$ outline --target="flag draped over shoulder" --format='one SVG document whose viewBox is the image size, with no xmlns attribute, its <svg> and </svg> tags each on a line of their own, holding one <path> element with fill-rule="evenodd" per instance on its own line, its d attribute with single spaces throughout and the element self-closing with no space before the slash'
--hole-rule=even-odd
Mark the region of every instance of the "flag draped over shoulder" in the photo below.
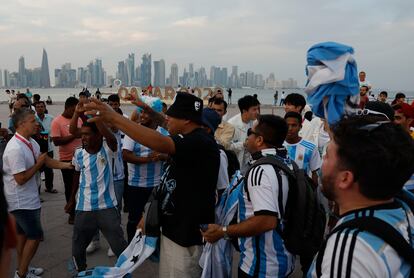
<svg viewBox="0 0 414 278">
<path fill-rule="evenodd" d="M 359 82 L 356 62 L 353 57 L 354 51 L 352 47 L 334 42 L 325 42 L 314 45 L 307 51 L 307 62 L 306 73 L 308 78 L 305 90 L 308 96 L 307 100 L 316 116 L 327 119 L 328 123 L 332 124 L 339 120 L 345 114 L 353 114 L 358 107 L 359 101 Z"/>
<path fill-rule="evenodd" d="M 103 267 L 99 266 L 92 269 L 81 272 L 76 276 L 80 278 L 82 277 L 89 278 L 109 278 L 130 277 L 129 274 L 133 272 L 137 268 L 153 253 L 156 248 L 158 238 L 152 237 L 147 237 L 142 234 L 141 230 L 137 230 L 137 231 L 133 239 L 129 245 L 119 257 L 114 267 Z"/>
<path fill-rule="evenodd" d="M 199 261 L 199 265 L 203 268 L 202 278 L 222 278 L 231 277 L 233 249 L 231 242 L 227 240 L 221 239 L 213 244 L 210 243 L 206 243 Z M 231 182 L 223 193 L 218 204 L 217 205 L 215 210 L 216 214 L 216 224 L 223 225 L 221 226 L 229 225 L 236 214 L 238 206 L 239 194 L 243 194 L 242 190 L 244 182 L 244 178 L 240 173 L 240 171 L 236 171 Z"/>
</svg>

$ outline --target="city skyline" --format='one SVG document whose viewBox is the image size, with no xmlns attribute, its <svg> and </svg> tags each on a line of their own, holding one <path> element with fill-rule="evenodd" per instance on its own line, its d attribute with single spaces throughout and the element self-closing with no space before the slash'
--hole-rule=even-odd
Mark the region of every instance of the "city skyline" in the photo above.
<svg viewBox="0 0 414 278">
<path fill-rule="evenodd" d="M 238 74 L 238 65 L 231 65 L 231 74 L 228 75 L 228 68 L 210 65 L 209 76 L 206 72 L 206 68 L 202 65 L 196 66 L 192 62 L 182 66 L 181 73 L 177 63 L 172 63 L 170 69 L 170 75 L 166 70 L 166 63 L 164 59 L 152 61 L 152 53 L 144 53 L 142 56 L 142 63 L 135 59 L 135 53 L 129 53 L 125 60 L 118 61 L 118 70 L 114 73 L 108 74 L 103 66 L 103 59 L 99 58 L 90 61 L 87 66 L 81 66 L 76 69 L 72 67 L 72 62 L 66 62 L 60 67 L 53 70 L 53 87 L 59 88 L 86 87 L 102 87 L 111 85 L 118 78 L 124 86 L 137 86 L 146 87 L 151 84 L 158 87 L 171 86 L 176 87 L 179 85 L 191 87 L 204 86 L 214 86 L 218 85 L 226 87 L 232 87 L 239 88 L 244 87 L 267 88 L 278 88 L 285 87 L 294 88 L 298 87 L 298 82 L 290 77 L 286 80 L 276 79 L 273 72 L 266 75 L 255 73 L 250 70 L 242 71 Z M 20 56 L 18 60 L 18 72 L 13 72 L 8 69 L 0 69 L 0 73 L 6 82 L 0 82 L 0 86 L 23 87 L 40 87 L 47 88 L 51 86 L 48 67 L 48 59 L 46 50 L 43 48 L 42 59 L 42 65 L 33 69 L 27 68 L 26 65 L 25 56 Z M 37 79 L 33 79 L 32 72 L 36 72 L 38 76 Z"/>
<path fill-rule="evenodd" d="M 355 57 L 359 70 L 367 71 L 367 78 L 375 88 L 388 88 L 398 90 L 413 90 L 412 67 L 414 60 L 411 49 L 414 42 L 414 37 L 407 35 L 414 32 L 414 2 L 405 0 L 385 1 L 357 0 L 344 1 L 326 0 L 304 1 L 263 1 L 255 2 L 243 0 L 176 1 L 156 0 L 146 2 L 130 0 L 75 0 L 71 1 L 55 0 L 19 1 L 3 1 L 0 13 L 0 34 L 3 39 L 0 48 L 1 68 L 18 71 L 16 61 L 21 55 L 25 55 L 27 68 L 40 67 L 38 54 L 44 46 L 48 52 L 50 69 L 59 68 L 69 60 L 75 68 L 83 66 L 96 57 L 103 59 L 104 67 L 109 74 L 117 71 L 118 61 L 125 60 L 125 53 L 135 53 L 138 57 L 145 53 L 152 53 L 152 61 L 165 60 L 167 70 L 173 62 L 182 65 L 192 63 L 205 66 L 208 75 L 210 66 L 227 67 L 230 72 L 231 65 L 238 65 L 240 69 L 265 74 L 272 72 L 282 79 L 293 77 L 302 86 L 305 82 L 306 51 L 314 44 L 326 41 L 334 41 L 352 46 L 355 50 Z"/>
</svg>

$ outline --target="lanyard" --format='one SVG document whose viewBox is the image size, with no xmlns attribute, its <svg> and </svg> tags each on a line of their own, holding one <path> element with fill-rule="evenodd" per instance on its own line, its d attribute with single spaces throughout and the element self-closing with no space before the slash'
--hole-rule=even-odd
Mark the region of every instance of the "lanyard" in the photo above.
<svg viewBox="0 0 414 278">
<path fill-rule="evenodd" d="M 31 150 L 35 163 L 36 163 L 36 158 L 32 144 L 26 139 L 21 136 L 20 135 L 16 133 L 15 135 L 16 139 L 17 139 L 22 142 Z"/>
</svg>

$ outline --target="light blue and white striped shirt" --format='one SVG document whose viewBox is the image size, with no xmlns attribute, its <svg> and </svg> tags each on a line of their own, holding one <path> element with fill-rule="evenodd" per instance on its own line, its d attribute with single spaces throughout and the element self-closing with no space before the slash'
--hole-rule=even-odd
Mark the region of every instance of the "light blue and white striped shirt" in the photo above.
<svg viewBox="0 0 414 278">
<path fill-rule="evenodd" d="M 407 190 L 412 191 L 410 192 L 414 191 L 414 173 L 406 183 L 405 182 L 404 188 Z"/>
<path fill-rule="evenodd" d="M 368 232 L 357 229 L 348 228 L 334 234 L 328 239 L 321 266 L 322 277 L 410 277 L 411 267 L 410 263 L 402 259 L 391 246 L 378 237 Z M 403 208 L 396 202 L 352 211 L 347 213 L 338 221 L 337 226 L 347 221 L 365 216 L 372 216 L 383 220 L 398 230 L 407 241 L 414 236 L 414 218 L 412 212 L 405 203 Z M 317 277 L 316 272 L 316 264 L 315 259 L 308 273 L 307 277 Z"/>
<path fill-rule="evenodd" d="M 75 170 L 80 172 L 79 189 L 77 195 L 77 199 L 76 210 L 83 211 L 92 211 L 106 209 L 115 207 L 117 204 L 114 188 L 113 177 L 113 159 L 116 154 L 108 146 L 104 140 L 100 151 L 95 154 L 91 154 L 82 148 L 78 148 L 75 152 L 72 162 L 75 168 Z"/>
<path fill-rule="evenodd" d="M 128 163 L 128 185 L 136 187 L 153 187 L 159 185 L 162 170 L 163 162 L 157 161 L 158 162 L 153 162 L 141 164 Z M 123 149 L 133 152 L 135 156 L 142 157 L 147 157 L 151 155 L 153 151 L 145 146 L 144 146 L 125 135 Z M 158 127 L 156 130 L 162 134 L 168 136 L 168 131 L 161 127 Z"/>
<path fill-rule="evenodd" d="M 238 222 L 242 222 L 253 216 L 262 215 L 271 215 L 278 218 L 278 228 L 283 229 L 283 219 L 281 222 L 281 216 L 286 205 L 289 188 L 287 176 L 281 171 L 279 171 L 282 179 L 282 186 L 279 185 L 276 173 L 272 165 L 259 165 L 251 170 L 246 178 L 247 182 L 247 189 L 241 190 L 239 196 L 239 209 Z M 242 271 L 251 276 L 258 277 L 285 277 L 293 271 L 295 264 L 295 258 L 286 248 L 280 235 L 276 229 L 251 237 L 239 237 L 240 257 L 240 261 L 239 266 Z M 261 150 L 263 155 L 276 155 L 276 151 L 272 149 Z M 279 194 L 282 194 L 281 199 L 283 208 L 279 208 Z"/>
<path fill-rule="evenodd" d="M 119 181 L 124 179 L 125 177 L 124 168 L 124 164 L 122 156 L 122 148 L 123 144 L 122 133 L 118 130 L 114 135 L 117 141 L 117 153 L 115 154 L 114 163 L 114 181 Z"/>
<path fill-rule="evenodd" d="M 321 167 L 321 158 L 317 148 L 315 144 L 306 140 L 302 139 L 302 140 L 295 144 L 290 144 L 285 141 L 283 145 L 287 148 L 289 158 L 295 161 L 299 168 L 303 169 L 310 177 L 312 172 L 318 169 Z"/>
</svg>

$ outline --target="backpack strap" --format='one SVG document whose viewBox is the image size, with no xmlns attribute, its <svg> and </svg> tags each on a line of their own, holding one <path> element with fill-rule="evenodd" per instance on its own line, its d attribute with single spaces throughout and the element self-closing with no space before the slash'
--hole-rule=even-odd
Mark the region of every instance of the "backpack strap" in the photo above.
<svg viewBox="0 0 414 278">
<path fill-rule="evenodd" d="M 296 180 L 296 176 L 294 171 L 289 168 L 288 166 L 278 159 L 274 157 L 270 156 L 264 156 L 260 158 L 254 163 L 250 166 L 246 172 L 246 180 L 244 185 L 245 189 L 248 198 L 250 201 L 250 196 L 248 190 L 247 183 L 247 179 L 249 174 L 252 169 L 258 166 L 263 165 L 271 165 L 275 168 L 275 172 L 277 177 L 279 189 L 278 200 L 279 209 L 281 214 L 279 218 L 283 218 L 284 214 L 283 201 L 283 189 L 282 178 L 278 170 L 281 170 L 287 174 L 289 178 L 292 178 Z M 298 169 L 296 163 L 293 170 Z M 294 162 L 292 160 L 292 165 Z"/>
<path fill-rule="evenodd" d="M 370 233 L 378 237 L 383 240 L 388 244 L 403 258 L 411 264 L 412 268 L 414 268 L 414 250 L 412 246 L 408 244 L 404 237 L 392 226 L 386 222 L 378 218 L 370 216 L 365 217 L 357 218 L 345 222 L 341 224 L 332 231 L 324 242 L 317 256 L 316 261 L 316 273 L 318 278 L 322 276 L 321 266 L 322 266 L 323 257 L 329 237 L 334 234 L 348 228 L 352 229 L 356 229 Z M 411 271 L 410 277 L 414 277 L 413 276 L 414 271 Z"/>
</svg>

